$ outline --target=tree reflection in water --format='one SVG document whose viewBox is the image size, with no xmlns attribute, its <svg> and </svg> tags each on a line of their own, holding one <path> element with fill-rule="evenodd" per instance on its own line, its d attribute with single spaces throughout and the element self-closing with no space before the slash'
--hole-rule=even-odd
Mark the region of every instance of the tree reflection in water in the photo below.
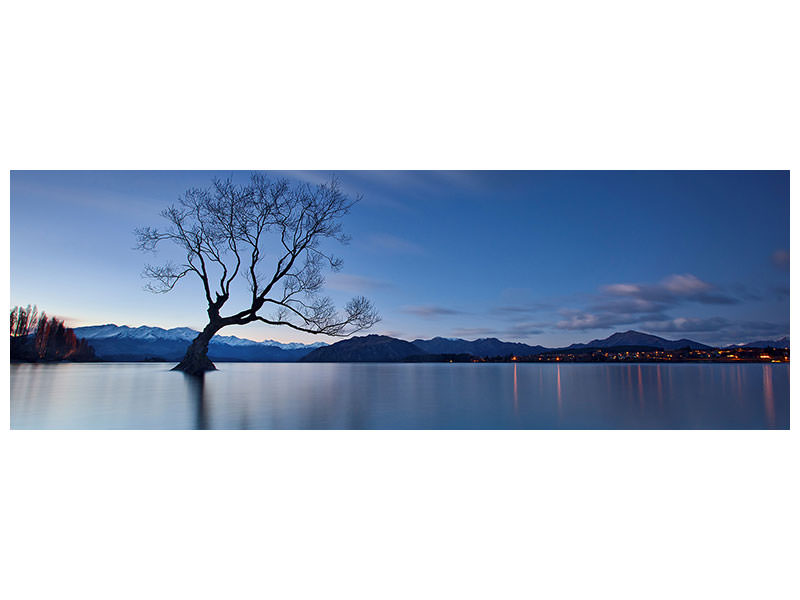
<svg viewBox="0 0 800 600">
<path fill-rule="evenodd" d="M 207 407 L 205 393 L 205 374 L 196 375 L 182 374 L 187 388 L 187 396 L 194 414 L 194 429 L 204 430 L 209 428 L 208 423 Z"/>
</svg>

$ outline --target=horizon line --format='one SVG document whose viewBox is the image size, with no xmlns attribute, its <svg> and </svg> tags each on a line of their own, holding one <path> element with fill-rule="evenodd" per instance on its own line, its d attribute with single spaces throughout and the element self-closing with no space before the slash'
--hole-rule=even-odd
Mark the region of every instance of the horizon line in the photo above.
<svg viewBox="0 0 800 600">
<path fill-rule="evenodd" d="M 565 348 L 569 346 L 545 346 L 540 343 L 532 343 L 515 339 L 510 340 L 494 336 L 480 337 L 473 339 L 436 335 L 430 338 L 391 335 L 383 333 L 358 332 L 347 336 L 327 336 L 323 339 L 336 339 L 328 344 L 329 345 L 349 339 L 373 335 L 392 338 L 411 343 L 417 340 L 431 340 L 436 339 L 455 340 L 469 342 L 475 342 L 485 340 L 496 340 L 506 343 L 515 343 L 530 346 L 538 346 L 546 348 Z M 684 340 L 709 346 L 723 347 L 723 344 L 713 344 L 701 342 L 685 337 L 674 339 L 663 337 L 657 334 L 633 329 L 622 330 L 615 330 L 604 338 L 594 338 L 584 342 L 572 342 L 572 344 L 587 344 L 593 341 L 602 341 L 618 334 L 632 333 L 652 336 L 670 342 L 676 342 Z M 74 330 L 89 327 L 98 327 L 111 326 L 120 328 L 137 329 L 144 328 L 168 331 L 184 329 L 199 333 L 200 330 L 185 326 L 178 326 L 168 328 L 150 325 L 119 325 L 115 323 L 104 323 L 93 325 L 83 325 L 70 328 Z M 218 333 L 213 337 L 228 337 L 260 343 L 271 342 L 279 344 L 298 344 L 309 346 L 319 342 L 304 342 L 295 340 L 283 342 L 266 337 L 262 340 L 232 335 L 223 335 Z M 727 346 L 739 346 L 757 341 L 761 341 L 769 338 L 754 339 L 750 340 L 727 344 Z M 773 341 L 779 341 L 785 338 L 789 338 L 791 334 L 788 333 L 772 338 Z"/>
</svg>

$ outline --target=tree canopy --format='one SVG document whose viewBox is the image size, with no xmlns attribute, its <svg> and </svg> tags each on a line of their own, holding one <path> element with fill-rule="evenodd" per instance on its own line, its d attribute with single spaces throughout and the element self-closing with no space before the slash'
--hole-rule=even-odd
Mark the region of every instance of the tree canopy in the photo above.
<svg viewBox="0 0 800 600">
<path fill-rule="evenodd" d="M 259 321 L 271 325 L 284 326 L 307 333 L 340 336 L 367 329 L 379 321 L 377 312 L 369 300 L 362 296 L 351 299 L 340 313 L 330 298 L 321 293 L 325 282 L 324 269 L 339 270 L 343 262 L 322 245 L 325 239 L 345 243 L 350 239 L 343 232 L 341 221 L 358 199 L 346 196 L 335 176 L 320 186 L 269 178 L 261 173 L 253 173 L 247 183 L 241 184 L 229 179 L 215 179 L 209 188 L 190 188 L 177 202 L 160 213 L 169 224 L 164 228 L 145 227 L 136 230 L 137 246 L 142 251 L 155 251 L 162 242 L 174 243 L 186 253 L 183 263 L 146 264 L 144 275 L 150 280 L 146 288 L 157 293 L 170 292 L 185 276 L 196 276 L 201 281 L 208 307 L 209 323 L 203 333 L 209 338 L 222 327 Z M 231 298 L 237 278 L 246 282 L 249 293 L 237 310 L 224 314 L 222 310 Z"/>
</svg>

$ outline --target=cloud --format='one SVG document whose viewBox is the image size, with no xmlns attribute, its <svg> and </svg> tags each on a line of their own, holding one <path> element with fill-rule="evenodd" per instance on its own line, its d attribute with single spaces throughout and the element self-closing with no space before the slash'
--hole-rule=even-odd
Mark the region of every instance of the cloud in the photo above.
<svg viewBox="0 0 800 600">
<path fill-rule="evenodd" d="M 562 317 L 554 323 L 554 329 L 577 331 L 630 328 L 657 333 L 713 333 L 719 336 L 734 337 L 755 331 L 741 323 L 737 324 L 719 315 L 709 317 L 675 316 L 673 311 L 693 303 L 707 305 L 733 305 L 745 300 L 758 301 L 761 297 L 745 286 L 730 285 L 724 290 L 691 274 L 673 274 L 656 283 L 635 283 L 623 282 L 602 286 L 592 302 L 580 309 L 564 308 L 557 312 Z"/>
<path fill-rule="evenodd" d="M 714 289 L 712 285 L 699 279 L 695 276 L 690 274 L 684 275 L 672 275 L 664 279 L 661 284 L 664 288 L 677 295 L 684 296 L 682 295 L 691 296 Z"/>
<path fill-rule="evenodd" d="M 468 327 L 456 328 L 451 331 L 454 336 L 466 338 L 491 337 L 497 337 L 504 338 L 508 337 L 523 338 L 544 333 L 545 329 L 549 324 L 534 322 L 523 322 L 521 323 L 516 323 L 504 329 L 498 329 L 483 327 Z"/>
<path fill-rule="evenodd" d="M 679 317 L 639 323 L 639 327 L 644 331 L 659 334 L 676 334 L 670 337 L 690 336 L 694 339 L 712 344 L 744 343 L 764 339 L 773 339 L 787 335 L 789 330 L 788 323 L 784 324 L 760 321 L 732 321 L 726 318 L 716 316 L 705 318 Z"/>
<path fill-rule="evenodd" d="M 735 283 L 729 286 L 731 290 L 735 293 L 737 297 L 743 300 L 754 301 L 760 301 L 764 300 L 764 294 L 760 291 L 750 286 L 740 283 Z"/>
<path fill-rule="evenodd" d="M 743 329 L 762 335 L 784 335 L 789 333 L 789 327 L 788 323 L 779 323 L 759 321 L 744 321 L 739 324 Z"/>
<path fill-rule="evenodd" d="M 545 331 L 543 328 L 544 324 L 537 322 L 523 322 L 521 323 L 517 323 L 508 328 L 504 333 L 511 336 L 520 337 L 528 337 L 528 336 L 541 334 Z"/>
<path fill-rule="evenodd" d="M 659 303 L 663 305 L 673 305 L 685 302 L 695 302 L 705 304 L 734 304 L 740 302 L 737 298 L 720 292 L 715 286 L 698 278 L 691 274 L 674 274 L 655 284 L 617 283 L 601 287 L 601 293 L 607 296 L 631 298 L 644 302 Z"/>
<path fill-rule="evenodd" d="M 329 274 L 326 278 L 326 282 L 325 287 L 334 290 L 358 294 L 392 287 L 390 283 L 368 277 L 350 274 L 337 272 Z"/>
<path fill-rule="evenodd" d="M 69 204 L 74 207 L 93 212 L 102 211 L 110 213 L 118 217 L 122 213 L 141 218 L 158 219 L 159 212 L 163 207 L 150 199 L 134 193 L 124 193 L 112 189 L 100 179 L 91 187 L 80 185 L 51 184 L 46 181 L 15 177 L 12 181 L 14 195 L 23 194 L 33 196 L 41 203 L 57 202 L 61 204 Z M 166 199 L 167 204 L 175 199 L 171 198 Z"/>
<path fill-rule="evenodd" d="M 733 322 L 715 333 L 712 343 L 744 343 L 768 339 L 776 339 L 789 334 L 789 324 L 759 321 L 743 321 L 739 322 Z"/>
<path fill-rule="evenodd" d="M 506 319 L 515 319 L 524 318 L 531 315 L 555 309 L 556 307 L 552 302 L 541 301 L 529 288 L 521 287 L 512 287 L 503 289 L 500 295 L 499 304 L 489 309 L 489 314 Z"/>
<path fill-rule="evenodd" d="M 462 311 L 452 309 L 444 307 L 432 305 L 409 305 L 401 307 L 402 312 L 425 318 L 434 318 L 464 314 Z"/>
<path fill-rule="evenodd" d="M 481 173 L 465 171 L 435 171 L 361 171 L 353 174 L 363 183 L 390 188 L 401 192 L 406 195 L 435 198 L 444 191 L 450 191 L 454 188 L 459 188 L 465 191 L 473 191 L 484 182 Z"/>
<path fill-rule="evenodd" d="M 669 319 L 665 314 L 658 312 L 621 312 L 608 311 L 602 312 L 562 309 L 559 313 L 565 318 L 555 323 L 556 329 L 571 330 L 579 330 L 602 329 L 638 325 L 646 321 L 661 322 Z"/>
<path fill-rule="evenodd" d="M 499 306 L 491 309 L 491 313 L 501 316 L 513 317 L 517 317 L 521 315 L 527 315 L 552 309 L 554 305 L 542 302 L 535 302 L 531 303 Z"/>
<path fill-rule="evenodd" d="M 606 293 L 614 295 L 632 295 L 640 293 L 641 289 L 641 286 L 633 284 L 612 284 L 603 287 L 602 290 Z"/>
<path fill-rule="evenodd" d="M 383 251 L 396 254 L 417 255 L 424 254 L 424 249 L 416 243 L 406 240 L 400 237 L 388 234 L 372 234 L 367 237 L 366 241 L 372 248 Z"/>
<path fill-rule="evenodd" d="M 788 324 L 754 321 L 732 321 L 726 318 L 717 316 L 704 318 L 692 317 L 671 317 L 664 315 L 618 315 L 606 313 L 597 314 L 580 311 L 564 310 L 560 312 L 567 318 L 555 324 L 557 329 L 580 331 L 595 329 L 607 329 L 628 326 L 644 332 L 662 335 L 674 334 L 668 337 L 682 337 L 691 336 L 693 339 L 711 344 L 722 344 L 747 342 L 763 339 L 774 339 L 788 334 L 789 330 Z"/>
<path fill-rule="evenodd" d="M 717 307 L 766 300 L 765 294 L 741 284 L 718 286 L 691 274 L 671 274 L 657 282 L 617 282 L 600 287 L 595 295 L 573 295 L 558 311 L 551 306 L 510 299 L 504 305 L 491 309 L 492 314 L 509 319 L 513 325 L 500 334 L 514 336 L 535 335 L 548 331 L 601 331 L 632 329 L 659 334 L 675 334 L 671 337 L 689 337 L 712 344 L 736 342 L 783 335 L 788 332 L 788 325 L 735 321 L 723 315 L 699 316 L 680 314 L 686 307 L 696 304 Z M 547 312 L 554 311 L 549 323 L 533 322 L 532 314 L 538 310 Z M 780 298 L 788 295 L 788 286 L 769 289 Z"/>
<path fill-rule="evenodd" d="M 645 321 L 640 324 L 642 328 L 652 332 L 718 332 L 731 325 L 729 320 L 721 317 L 701 318 L 691 318 L 679 317 L 657 321 Z"/>
<path fill-rule="evenodd" d="M 777 249 L 771 256 L 771 260 L 774 265 L 779 268 L 784 269 L 788 269 L 790 261 L 790 256 L 788 251 L 783 249 Z"/>
<path fill-rule="evenodd" d="M 667 304 L 655 302 L 638 298 L 631 298 L 629 299 L 614 300 L 598 303 L 593 305 L 590 310 L 594 312 L 604 312 L 620 314 L 630 314 L 644 312 L 660 312 L 667 308 Z"/>
<path fill-rule="evenodd" d="M 339 172 L 333 171 L 273 171 L 273 175 L 304 182 L 314 186 L 328 183 L 334 175 L 339 179 L 342 190 L 353 198 L 359 198 L 359 205 L 376 206 L 383 208 L 397 209 L 405 211 L 409 211 L 409 206 L 394 198 L 387 196 L 379 191 L 380 187 L 374 187 L 365 193 L 364 183 L 370 183 L 370 179 L 364 176 L 364 172 L 350 171 Z M 381 183 L 380 177 L 371 182 L 376 185 Z"/>
<path fill-rule="evenodd" d="M 602 314 L 597 314 L 581 311 L 565 309 L 559 312 L 566 318 L 556 322 L 555 326 L 557 329 L 572 330 L 584 330 L 615 327 L 614 326 L 630 323 L 632 318 L 630 315 Z"/>
</svg>

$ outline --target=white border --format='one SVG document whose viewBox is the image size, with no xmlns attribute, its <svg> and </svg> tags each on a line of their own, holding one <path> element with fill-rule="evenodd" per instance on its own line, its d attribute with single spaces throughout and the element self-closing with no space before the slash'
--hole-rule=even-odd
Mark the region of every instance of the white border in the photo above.
<svg viewBox="0 0 800 600">
<path fill-rule="evenodd" d="M 6 598 L 440 598 L 709 598 L 797 598 L 797 433 L 773 432 L 9 432 L 6 409 L 0 442 Z M 8 169 L 203 168 L 344 169 L 348 168 L 791 169 L 797 165 L 796 12 L 793 2 L 728 3 L 693 0 L 667 4 L 570 2 L 548 4 L 412 2 L 394 5 L 357 2 L 287 4 L 152 2 L 113 6 L 98 1 L 17 3 L 4 8 L 3 165 Z"/>
</svg>

